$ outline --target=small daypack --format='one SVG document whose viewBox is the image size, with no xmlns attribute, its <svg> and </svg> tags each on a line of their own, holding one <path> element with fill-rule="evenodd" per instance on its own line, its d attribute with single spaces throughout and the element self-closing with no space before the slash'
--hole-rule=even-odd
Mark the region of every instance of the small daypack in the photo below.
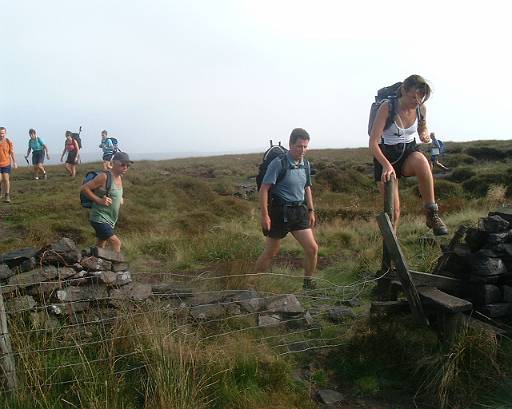
<svg viewBox="0 0 512 409">
<path fill-rule="evenodd" d="M 81 139 L 79 133 L 71 133 L 72 139 L 76 141 L 78 145 L 79 149 L 82 149 L 82 144 Z"/>
<path fill-rule="evenodd" d="M 83 185 L 94 179 L 98 175 L 102 173 L 106 173 L 107 177 L 106 184 L 106 191 L 105 195 L 108 196 L 112 185 L 112 173 L 109 171 L 106 172 L 102 171 L 88 171 L 84 177 L 82 184 Z M 84 192 L 80 192 L 80 198 L 81 206 L 85 208 L 92 208 L 92 201 L 86 196 Z"/>
<path fill-rule="evenodd" d="M 120 150 L 118 146 L 118 140 L 116 138 L 112 137 L 108 137 L 107 140 L 108 138 L 111 142 L 113 146 L 113 153 L 120 151 Z"/>
<path fill-rule="evenodd" d="M 398 91 L 403 82 L 398 82 L 394 84 L 380 89 L 379 89 L 375 98 L 375 102 L 372 103 L 370 110 L 368 126 L 368 135 L 370 135 L 372 130 L 376 115 L 381 105 L 386 101 L 389 105 L 389 114 L 384 127 L 384 131 L 392 125 L 397 114 L 398 104 Z M 418 106 L 417 111 L 418 120 L 422 120 L 423 114 Z"/>
<path fill-rule="evenodd" d="M 287 172 L 290 168 L 289 163 L 286 157 L 288 150 L 282 146 L 280 141 L 277 146 L 272 144 L 272 140 L 270 140 L 270 147 L 265 152 L 263 156 L 262 161 L 259 166 L 259 170 L 256 178 L 257 190 L 259 191 L 261 187 L 262 182 L 265 175 L 268 167 L 271 162 L 277 157 L 279 157 L 281 161 L 281 170 L 278 176 L 277 175 L 275 186 L 285 177 Z M 309 161 L 304 158 L 304 167 L 307 173 L 312 174 L 310 167 Z"/>
</svg>

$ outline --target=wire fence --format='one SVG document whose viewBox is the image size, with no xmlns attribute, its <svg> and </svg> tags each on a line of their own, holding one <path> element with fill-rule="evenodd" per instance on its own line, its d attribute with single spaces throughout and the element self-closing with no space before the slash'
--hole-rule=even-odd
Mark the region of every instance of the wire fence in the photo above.
<svg viewBox="0 0 512 409">
<path fill-rule="evenodd" d="M 351 320 L 328 320 L 328 313 L 335 308 L 355 301 L 371 285 L 383 277 L 367 277 L 342 285 L 320 278 L 315 279 L 319 288 L 311 291 L 297 290 L 293 283 L 303 278 L 296 275 L 271 272 L 265 273 L 220 275 L 208 272 L 195 276 L 170 272 L 158 273 L 160 286 L 164 282 L 170 289 L 160 290 L 144 301 L 118 300 L 109 295 L 96 298 L 85 297 L 54 302 L 52 297 L 42 297 L 37 304 L 14 308 L 11 304 L 21 292 L 20 284 L 4 285 L 0 288 L 7 299 L 3 313 L 7 313 L 17 377 L 21 379 L 16 389 L 38 387 L 48 388 L 89 379 L 82 374 L 106 363 L 111 369 L 111 377 L 141 370 L 151 364 L 146 359 L 142 365 L 140 357 L 154 353 L 160 340 L 169 340 L 196 343 L 202 345 L 215 344 L 220 345 L 228 339 L 246 337 L 273 350 L 276 355 L 284 356 L 343 345 L 344 333 L 353 325 Z M 265 289 L 265 280 L 284 280 L 291 291 L 258 290 L 251 288 L 222 288 L 226 280 L 261 280 L 261 287 Z M 23 283 L 23 288 L 43 285 L 63 288 L 63 280 L 58 279 Z M 80 285 L 95 283 L 98 277 L 80 277 Z M 145 273 L 132 273 L 134 280 L 140 283 L 145 281 Z M 76 284 L 71 280 L 65 280 L 65 286 Z M 117 302 L 116 308 L 112 308 L 112 302 Z M 191 288 L 180 288 L 184 284 Z"/>
</svg>

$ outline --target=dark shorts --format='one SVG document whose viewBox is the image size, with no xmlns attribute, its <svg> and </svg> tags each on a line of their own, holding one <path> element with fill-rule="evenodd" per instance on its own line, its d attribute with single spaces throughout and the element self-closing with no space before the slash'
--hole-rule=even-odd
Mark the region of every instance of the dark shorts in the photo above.
<svg viewBox="0 0 512 409">
<path fill-rule="evenodd" d="M 310 228 L 307 207 L 304 203 L 303 205 L 291 206 L 276 205 L 269 208 L 269 213 L 271 220 L 271 227 L 270 232 L 265 236 L 275 239 L 282 239 L 290 232 L 308 229 Z"/>
<path fill-rule="evenodd" d="M 114 232 L 113 227 L 106 223 L 99 223 L 91 221 L 90 222 L 91 226 L 95 229 L 96 237 L 100 240 L 106 240 L 113 236 Z"/>
<path fill-rule="evenodd" d="M 420 150 L 419 149 L 415 140 L 409 143 L 405 144 L 388 145 L 382 144 L 378 145 L 384 155 L 392 165 L 395 171 L 397 179 L 403 176 L 401 172 L 404 163 L 409 155 Z M 381 164 L 374 158 L 374 179 L 376 182 L 381 181 L 382 171 L 383 169 Z"/>
<path fill-rule="evenodd" d="M 111 161 L 114 154 L 112 153 L 110 154 L 104 154 L 102 158 L 104 162 L 105 161 Z"/>
<path fill-rule="evenodd" d="M 10 166 L 0 167 L 0 174 L 6 173 L 9 174 L 11 173 L 11 166 L 9 165 Z"/>
<path fill-rule="evenodd" d="M 77 151 L 70 151 L 67 156 L 66 163 L 73 165 L 77 164 L 76 163 Z"/>
<path fill-rule="evenodd" d="M 39 150 L 37 151 L 33 151 L 32 154 L 32 164 L 35 165 L 44 163 L 44 157 L 45 151 L 43 150 Z"/>
</svg>

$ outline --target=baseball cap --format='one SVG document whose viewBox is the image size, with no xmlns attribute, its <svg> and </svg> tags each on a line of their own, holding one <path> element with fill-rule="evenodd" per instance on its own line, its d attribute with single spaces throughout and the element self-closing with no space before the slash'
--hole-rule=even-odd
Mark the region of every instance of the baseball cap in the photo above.
<svg viewBox="0 0 512 409">
<path fill-rule="evenodd" d="M 128 163 L 133 164 L 134 162 L 130 160 L 129 155 L 125 152 L 116 152 L 112 158 L 112 160 L 117 161 L 124 163 Z"/>
</svg>

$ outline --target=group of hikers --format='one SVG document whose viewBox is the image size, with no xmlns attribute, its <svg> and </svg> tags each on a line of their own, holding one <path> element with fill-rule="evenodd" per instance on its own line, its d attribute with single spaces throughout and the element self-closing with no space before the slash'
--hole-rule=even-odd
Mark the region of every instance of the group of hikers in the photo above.
<svg viewBox="0 0 512 409">
<path fill-rule="evenodd" d="M 394 202 L 393 226 L 396 232 L 400 217 L 399 178 L 411 176 L 416 176 L 426 218 L 425 224 L 437 236 L 449 234 L 447 227 L 440 217 L 435 197 L 432 170 L 434 165 L 446 168 L 437 159 L 440 153 L 440 143 L 436 143 L 435 133 L 428 134 L 425 103 L 431 95 L 430 85 L 420 75 L 411 75 L 402 82 L 395 84 L 393 94 L 378 101 L 370 116 L 369 133 L 369 147 L 374 159 L 374 178 L 382 194 L 384 193 L 384 183 L 396 178 L 392 191 Z M 318 247 L 313 231 L 316 221 L 309 162 L 304 158 L 309 146 L 310 137 L 307 131 L 301 128 L 294 128 L 289 139 L 289 151 L 279 146 L 280 153 L 261 168 L 258 182 L 262 232 L 266 238 L 264 250 L 258 258 L 254 267 L 254 273 L 266 272 L 280 249 L 281 240 L 291 233 L 304 250 L 304 290 L 315 288 L 313 277 L 317 265 Z M 81 192 L 90 203 L 90 222 L 95 232 L 99 248 L 109 246 L 115 251 L 120 252 L 121 241 L 114 231 L 123 199 L 123 188 L 122 179 L 132 162 L 125 152 L 118 151 L 106 131 L 102 131 L 100 148 L 103 152 L 103 171 L 94 173 L 93 178 L 82 183 Z M 12 143 L 7 139 L 5 128 L 0 128 L 0 171 L 5 202 L 9 200 L 9 175 L 11 166 L 16 167 Z M 32 128 L 26 159 L 32 150 L 35 179 L 41 173 L 46 179 L 46 173 L 43 166 L 44 156 L 49 158 L 46 146 Z M 61 157 L 61 161 L 67 151 L 66 168 L 71 176 L 75 177 L 80 147 L 73 135 L 67 130 L 65 147 Z M 433 142 L 430 162 L 419 150 L 416 138 L 425 143 Z"/>
</svg>

